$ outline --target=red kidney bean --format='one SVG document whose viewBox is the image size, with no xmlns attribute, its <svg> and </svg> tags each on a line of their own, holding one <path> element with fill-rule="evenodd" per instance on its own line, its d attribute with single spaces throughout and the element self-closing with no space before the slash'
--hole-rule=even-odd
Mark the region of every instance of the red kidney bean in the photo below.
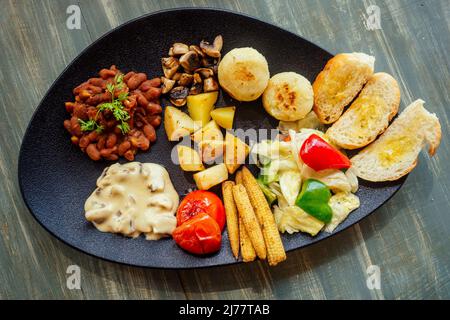
<svg viewBox="0 0 450 320">
<path fill-rule="evenodd" d="M 146 106 L 146 110 L 149 114 L 150 115 L 156 115 L 161 113 L 162 112 L 162 108 L 159 104 L 151 102 L 149 102 Z"/>
<path fill-rule="evenodd" d="M 100 153 L 101 156 L 107 158 L 105 157 L 109 157 L 112 153 L 113 154 L 117 152 L 117 146 L 115 146 L 111 148 L 106 148 L 101 150 Z"/>
<path fill-rule="evenodd" d="M 151 87 L 150 82 L 150 80 L 148 80 L 144 81 L 139 87 L 138 90 L 142 91 L 142 92 L 146 91 Z"/>
<path fill-rule="evenodd" d="M 149 102 L 142 94 L 138 94 L 137 99 L 138 104 L 143 107 L 147 106 L 149 103 Z"/>
<path fill-rule="evenodd" d="M 104 149 L 106 144 L 106 139 L 105 135 L 101 135 L 99 139 L 98 140 L 97 145 L 97 149 L 100 150 Z"/>
<path fill-rule="evenodd" d="M 154 87 L 160 87 L 161 85 L 161 78 L 157 77 L 154 78 L 149 80 L 151 82 L 151 86 Z"/>
<path fill-rule="evenodd" d="M 125 86 L 123 88 L 119 89 L 116 88 L 114 92 L 114 96 L 117 98 L 118 98 L 120 94 L 127 93 L 129 92 L 129 88 Z"/>
<path fill-rule="evenodd" d="M 101 78 L 90 78 L 88 81 L 89 84 L 102 88 L 104 86 L 105 82 L 106 81 Z"/>
<path fill-rule="evenodd" d="M 95 131 L 91 131 L 88 135 L 88 137 L 91 143 L 92 142 L 97 141 L 98 139 L 99 134 Z"/>
<path fill-rule="evenodd" d="M 133 161 L 134 159 L 134 152 L 131 150 L 129 150 L 124 153 L 124 157 L 129 161 Z"/>
<path fill-rule="evenodd" d="M 130 78 L 137 73 L 134 72 L 132 71 L 124 75 L 123 80 L 126 84 Z"/>
<path fill-rule="evenodd" d="M 108 148 L 112 148 L 116 145 L 117 141 L 117 137 L 116 134 L 112 133 L 108 135 L 106 142 L 106 147 Z"/>
<path fill-rule="evenodd" d="M 79 95 L 77 96 L 79 96 L 81 100 L 85 100 L 91 97 L 91 92 L 86 89 L 81 89 Z"/>
<path fill-rule="evenodd" d="M 86 107 L 82 104 L 78 104 L 78 103 L 74 105 L 73 115 L 83 120 L 86 120 L 88 116 Z"/>
<path fill-rule="evenodd" d="M 104 102 L 110 102 L 111 100 L 111 95 L 109 92 L 105 92 L 103 93 L 97 94 L 92 96 L 85 101 L 87 104 L 95 106 Z"/>
<path fill-rule="evenodd" d="M 71 132 L 71 121 L 69 120 L 64 120 L 64 125 L 65 129 L 69 132 Z"/>
<path fill-rule="evenodd" d="M 80 125 L 76 116 L 72 116 L 70 120 L 71 124 L 71 133 L 76 136 L 81 137 L 82 133 Z"/>
<path fill-rule="evenodd" d="M 161 85 L 161 81 L 160 78 L 152 78 L 154 79 L 147 80 L 142 83 L 139 87 L 139 90 L 143 91 L 143 92 L 148 90 L 152 87 L 158 87 Z"/>
<path fill-rule="evenodd" d="M 98 111 L 96 107 L 94 107 L 90 106 L 86 108 L 87 110 L 87 117 L 90 119 L 95 119 L 97 116 L 97 111 Z"/>
<path fill-rule="evenodd" d="M 162 90 L 161 88 L 150 87 L 147 91 L 143 92 L 143 94 L 147 100 L 152 101 L 156 101 L 160 97 Z"/>
<path fill-rule="evenodd" d="M 85 88 L 85 87 L 88 83 L 86 82 L 84 82 L 78 86 L 77 87 L 73 89 L 73 93 L 75 96 L 79 95 L 80 91 Z"/>
<path fill-rule="evenodd" d="M 95 94 L 103 93 L 101 92 L 103 91 L 101 87 L 96 86 L 89 84 L 86 87 L 86 89 L 90 91 Z"/>
<path fill-rule="evenodd" d="M 110 154 L 109 156 L 105 157 L 104 158 L 109 161 L 114 161 L 118 160 L 119 156 L 116 154 Z"/>
<path fill-rule="evenodd" d="M 107 79 L 115 76 L 117 71 L 109 69 L 102 69 L 99 73 L 100 77 L 103 79 Z"/>
<path fill-rule="evenodd" d="M 95 161 L 97 161 L 101 159 L 101 154 L 96 147 L 96 145 L 94 144 L 89 144 L 86 149 L 86 152 L 91 159 Z"/>
<path fill-rule="evenodd" d="M 161 116 L 157 115 L 158 116 L 152 116 L 148 117 L 149 124 L 151 124 L 154 128 L 158 127 L 161 123 L 162 119 Z"/>
<path fill-rule="evenodd" d="M 155 130 L 153 126 L 149 124 L 148 124 L 143 127 L 143 131 L 145 136 L 150 142 L 154 142 L 156 139 L 156 134 Z"/>
<path fill-rule="evenodd" d="M 118 154 L 121 156 L 123 156 L 125 153 L 126 152 L 131 148 L 131 143 L 128 141 L 124 141 L 119 145 L 118 150 Z"/>
<path fill-rule="evenodd" d="M 146 80 L 147 80 L 147 77 L 145 73 L 139 73 L 132 76 L 128 79 L 127 84 L 130 90 L 134 90 L 140 86 L 140 84 Z"/>
<path fill-rule="evenodd" d="M 90 144 L 90 140 L 88 136 L 86 135 L 85 135 L 81 137 L 79 141 L 79 145 L 81 148 L 85 148 L 89 146 Z"/>
<path fill-rule="evenodd" d="M 127 99 L 123 101 L 123 105 L 128 109 L 133 109 L 136 105 L 137 101 L 136 103 L 136 97 L 134 96 L 132 96 Z"/>
<path fill-rule="evenodd" d="M 148 150 L 150 147 L 150 143 L 149 138 L 148 140 L 145 136 L 141 136 L 140 139 L 139 144 L 139 148 L 144 151 Z"/>
</svg>

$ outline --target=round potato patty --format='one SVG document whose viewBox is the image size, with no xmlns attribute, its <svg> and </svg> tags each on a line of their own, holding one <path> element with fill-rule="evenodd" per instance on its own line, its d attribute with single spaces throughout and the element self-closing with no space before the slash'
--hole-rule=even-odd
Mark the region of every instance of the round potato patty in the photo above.
<svg viewBox="0 0 450 320">
<path fill-rule="evenodd" d="M 220 86 L 232 97 L 240 101 L 252 101 L 257 99 L 264 91 L 267 86 L 270 77 L 268 65 L 264 56 L 256 50 L 252 48 L 247 47 L 245 48 L 236 48 L 227 53 L 223 58 L 218 67 L 218 78 Z"/>
<path fill-rule="evenodd" d="M 270 79 L 267 87 L 263 94 L 262 100 L 264 108 L 270 115 L 279 120 L 288 121 L 296 121 L 305 117 L 311 110 L 313 106 L 313 92 L 311 84 L 306 78 L 294 72 L 283 72 L 275 75 Z"/>
</svg>

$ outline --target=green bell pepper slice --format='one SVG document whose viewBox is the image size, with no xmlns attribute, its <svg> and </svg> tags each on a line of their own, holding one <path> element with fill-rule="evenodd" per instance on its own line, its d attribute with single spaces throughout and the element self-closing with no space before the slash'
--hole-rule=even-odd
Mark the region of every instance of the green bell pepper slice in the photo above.
<svg viewBox="0 0 450 320">
<path fill-rule="evenodd" d="M 329 188 L 323 183 L 317 180 L 313 179 L 307 179 L 303 184 L 301 191 L 296 201 L 296 205 L 312 216 L 325 223 L 329 223 L 332 218 L 332 210 L 328 203 L 328 202 L 331 197 L 331 193 Z"/>
</svg>

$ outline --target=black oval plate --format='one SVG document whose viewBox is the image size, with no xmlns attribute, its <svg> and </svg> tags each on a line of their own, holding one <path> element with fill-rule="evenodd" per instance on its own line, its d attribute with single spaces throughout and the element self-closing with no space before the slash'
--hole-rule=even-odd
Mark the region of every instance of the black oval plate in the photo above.
<svg viewBox="0 0 450 320">
<path fill-rule="evenodd" d="M 146 241 L 143 237 L 130 239 L 117 235 L 100 232 L 85 220 L 83 207 L 85 200 L 95 188 L 96 179 L 105 167 L 112 163 L 94 162 L 70 143 L 69 137 L 62 125 L 67 116 L 63 102 L 73 100 L 72 88 L 96 74 L 100 69 L 115 64 L 123 71 L 138 70 L 146 73 L 151 77 L 161 75 L 160 58 L 166 55 L 173 42 L 198 43 L 203 39 L 213 39 L 215 35 L 222 34 L 224 39 L 224 53 L 236 47 L 253 46 L 266 57 L 272 75 L 284 71 L 294 71 L 303 75 L 312 82 L 332 55 L 314 44 L 294 34 L 280 28 L 247 16 L 226 11 L 209 9 L 179 9 L 158 12 L 135 19 L 113 30 L 92 44 L 77 57 L 64 71 L 51 87 L 38 107 L 28 127 L 22 143 L 19 159 L 19 182 L 23 198 L 35 218 L 53 235 L 64 242 L 86 253 L 108 260 L 131 265 L 164 268 L 191 268 L 231 264 L 237 262 L 232 256 L 226 231 L 223 235 L 222 249 L 216 254 L 205 257 L 193 256 L 179 249 L 171 239 L 156 241 Z M 403 184 L 404 179 L 389 184 L 373 184 L 362 182 L 357 194 L 361 201 L 361 207 L 353 213 L 335 230 L 334 234 L 356 223 L 386 202 Z M 158 139 L 149 152 L 137 154 L 136 161 L 164 164 L 169 172 L 175 187 L 181 195 L 194 186 L 191 174 L 184 174 L 179 167 L 169 160 L 173 144 L 167 141 L 163 126 L 157 130 Z M 217 105 L 238 105 L 235 123 L 235 128 L 275 128 L 277 122 L 266 114 L 259 100 L 251 103 L 237 103 L 221 93 Z M 283 242 L 287 251 L 303 247 L 328 237 L 331 235 L 323 232 L 314 238 L 304 234 L 283 235 Z"/>
</svg>

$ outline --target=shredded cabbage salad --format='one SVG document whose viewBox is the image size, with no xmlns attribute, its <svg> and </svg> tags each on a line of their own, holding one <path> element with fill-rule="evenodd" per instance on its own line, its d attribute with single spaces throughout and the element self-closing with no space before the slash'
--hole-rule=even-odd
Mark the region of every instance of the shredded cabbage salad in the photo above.
<svg viewBox="0 0 450 320">
<path fill-rule="evenodd" d="M 283 140 L 265 140 L 253 146 L 252 153 L 261 169 L 258 181 L 272 208 L 279 231 L 291 234 L 297 232 L 304 232 L 314 236 L 321 230 L 331 233 L 340 223 L 344 221 L 351 212 L 360 206 L 359 198 L 355 194 L 358 189 L 358 179 L 351 167 L 345 170 L 331 169 L 316 171 L 305 164 L 299 155 L 302 145 L 313 133 L 332 145 L 332 143 L 323 132 L 316 129 L 306 128 L 299 129 L 292 125 L 295 129 L 288 128 L 284 133 L 290 138 Z M 330 222 L 326 223 L 309 214 L 296 205 L 296 200 L 302 189 L 302 185 L 308 178 L 320 181 L 328 187 L 332 194 L 327 204 L 332 208 L 332 217 Z M 280 123 L 280 127 L 287 128 L 290 124 Z M 316 126 L 315 119 L 307 119 Z"/>
</svg>

